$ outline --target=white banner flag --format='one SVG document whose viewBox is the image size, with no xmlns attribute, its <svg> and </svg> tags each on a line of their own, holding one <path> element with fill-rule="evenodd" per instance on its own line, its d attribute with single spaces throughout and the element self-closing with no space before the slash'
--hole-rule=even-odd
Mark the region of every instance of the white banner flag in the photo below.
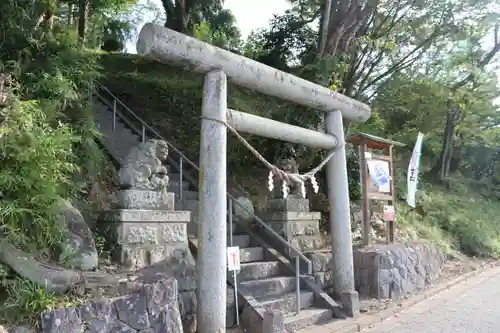
<svg viewBox="0 0 500 333">
<path fill-rule="evenodd" d="M 417 190 L 420 159 L 421 152 L 423 140 L 423 134 L 419 132 L 413 151 L 410 162 L 408 167 L 407 182 L 407 203 L 410 207 L 415 208 L 415 199 Z"/>
</svg>

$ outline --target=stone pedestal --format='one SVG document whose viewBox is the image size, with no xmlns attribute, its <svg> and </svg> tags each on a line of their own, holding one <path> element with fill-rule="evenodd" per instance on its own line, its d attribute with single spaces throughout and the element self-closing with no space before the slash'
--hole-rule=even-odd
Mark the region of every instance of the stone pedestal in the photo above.
<svg viewBox="0 0 500 333">
<path fill-rule="evenodd" d="M 309 207 L 309 200 L 298 196 L 288 196 L 286 199 L 278 198 L 268 200 L 267 207 L 267 212 L 265 220 L 273 230 L 297 248 L 303 252 L 310 252 L 325 248 L 329 244 L 326 244 L 326 239 L 320 234 L 319 225 L 320 225 L 321 213 L 317 212 L 310 212 Z"/>
<path fill-rule="evenodd" d="M 125 190 L 120 190 L 114 193 L 115 198 L 111 208 L 118 209 L 141 209 L 164 210 L 169 211 L 174 210 L 175 193 L 171 192 L 130 189 Z"/>
<path fill-rule="evenodd" d="M 116 193 L 117 200 L 113 205 L 116 209 L 103 212 L 100 217 L 100 223 L 105 230 L 108 241 L 115 244 L 114 257 L 124 268 L 134 270 L 150 266 L 164 261 L 168 262 L 171 259 L 178 256 L 179 250 L 183 252 L 189 252 L 187 233 L 187 224 L 190 220 L 190 211 L 174 211 L 174 197 L 173 193 L 142 190 L 124 190 Z"/>
</svg>

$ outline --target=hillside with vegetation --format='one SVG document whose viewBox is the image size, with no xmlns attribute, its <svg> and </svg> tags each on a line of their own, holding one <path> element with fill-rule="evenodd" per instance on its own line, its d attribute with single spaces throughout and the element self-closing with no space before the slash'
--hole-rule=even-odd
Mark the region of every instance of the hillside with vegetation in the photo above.
<svg viewBox="0 0 500 333">
<path fill-rule="evenodd" d="M 186 8 L 175 8 L 174 2 L 166 0 L 164 8 L 138 6 L 134 0 L 79 1 L 51 0 L 33 6 L 31 1 L 0 1 L 2 37 L 0 52 L 0 148 L 0 240 L 35 254 L 40 261 L 54 258 L 65 237 L 56 219 L 60 199 L 70 199 L 82 212 L 96 210 L 95 184 L 109 184 L 110 163 L 96 144 L 96 133 L 89 96 L 97 79 L 109 88 L 126 104 L 196 162 L 198 155 L 202 76 L 122 53 L 127 40 L 136 35 L 140 14 L 149 11 L 168 27 L 323 85 L 371 105 L 372 117 L 364 124 L 348 124 L 348 135 L 361 131 L 405 143 L 406 147 L 397 150 L 396 179 L 398 198 L 398 227 L 404 231 L 405 239 L 430 239 L 450 250 L 457 250 L 471 256 L 500 257 L 500 179 L 499 128 L 497 67 L 500 50 L 499 1 L 456 2 L 452 0 L 380 1 L 353 2 L 345 8 L 330 0 L 321 1 L 291 0 L 293 9 L 272 19 L 268 28 L 254 32 L 245 42 L 241 38 L 234 17 L 216 0 L 192 1 Z M 0 321 L 18 322 L 35 318 L 42 310 L 80 301 L 80 296 L 56 297 L 40 286 L 13 273 L 9 266 L 0 264 Z M 321 128 L 321 113 L 230 85 L 228 105 L 232 108 L 310 128 Z M 234 139 L 230 139 L 228 154 L 229 171 L 235 188 L 252 196 L 263 194 L 267 172 L 251 154 Z M 246 135 L 251 144 L 270 161 L 283 157 L 295 157 L 303 170 L 314 167 L 327 152 Z M 425 134 L 417 209 L 410 212 L 405 204 L 406 172 L 409 156 L 418 132 Z M 351 201 L 359 200 L 359 177 L 356 150 L 349 146 L 348 161 Z M 327 212 L 324 194 L 313 197 L 313 209 Z"/>
</svg>

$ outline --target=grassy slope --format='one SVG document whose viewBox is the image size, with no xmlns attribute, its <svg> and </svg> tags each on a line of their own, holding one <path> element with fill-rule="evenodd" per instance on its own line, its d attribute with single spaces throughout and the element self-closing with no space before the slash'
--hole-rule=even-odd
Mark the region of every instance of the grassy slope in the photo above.
<svg viewBox="0 0 500 333">
<path fill-rule="evenodd" d="M 101 81 L 135 112 L 144 119 L 194 161 L 198 161 L 200 112 L 201 106 L 202 76 L 139 58 L 137 56 L 113 54 L 103 56 L 101 61 L 106 75 Z M 498 200 L 489 199 L 466 186 L 462 185 L 463 181 L 456 181 L 447 187 L 425 184 L 421 186 L 419 214 L 410 213 L 403 204 L 399 205 L 398 214 L 398 224 L 405 229 L 410 236 L 435 240 L 447 248 L 455 248 L 476 255 L 490 254 L 495 256 L 500 254 L 500 229 L 497 221 L 500 216 L 500 205 Z M 256 114 L 271 113 L 278 116 L 294 108 L 291 104 L 244 89 L 229 85 L 229 107 Z M 228 149 L 228 162 L 231 169 L 240 171 L 243 162 L 245 173 L 253 176 L 243 177 L 239 175 L 238 180 L 246 190 L 263 186 L 262 173 L 260 178 L 253 177 L 255 171 L 248 171 L 255 163 L 253 157 L 237 143 L 235 139 L 230 139 Z M 399 194 L 404 193 L 405 183 L 403 172 L 406 167 L 401 167 L 398 176 Z"/>
<path fill-rule="evenodd" d="M 106 76 L 100 80 L 103 84 L 112 90 L 120 99 L 136 113 L 159 130 L 166 138 L 185 150 L 190 156 L 196 158 L 198 149 L 202 95 L 203 75 L 193 73 L 140 58 L 134 55 L 111 54 L 102 56 L 101 61 Z M 293 104 L 259 94 L 253 91 L 228 84 L 228 106 L 231 108 L 260 115 L 269 114 L 270 109 L 275 116 L 283 115 L 291 108 L 297 108 Z M 229 140 L 230 158 L 236 144 L 235 140 Z"/>
</svg>

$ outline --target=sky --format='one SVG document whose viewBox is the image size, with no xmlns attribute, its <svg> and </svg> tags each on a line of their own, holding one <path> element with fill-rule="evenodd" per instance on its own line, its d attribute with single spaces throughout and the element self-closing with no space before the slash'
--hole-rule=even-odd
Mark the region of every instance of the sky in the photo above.
<svg viewBox="0 0 500 333">
<path fill-rule="evenodd" d="M 267 27 L 274 14 L 282 14 L 286 9 L 291 8 L 287 0 L 224 0 L 224 7 L 231 10 L 237 21 L 237 24 L 242 34 L 242 37 L 245 38 L 254 30 Z M 136 53 L 135 46 L 135 40 L 134 40 L 127 43 L 126 51 L 132 53 Z M 153 0 L 154 3 L 162 10 L 161 0 Z M 146 23 L 152 20 L 152 18 L 144 17 L 142 24 Z M 139 3 L 145 3 L 145 0 L 140 0 Z"/>
<path fill-rule="evenodd" d="M 273 14 L 281 14 L 290 7 L 289 3 L 285 0 L 225 0 L 225 8 L 230 9 L 236 18 L 238 26 L 244 38 L 245 38 L 249 35 L 251 31 L 260 28 L 267 27 L 270 19 L 273 17 Z"/>
</svg>

